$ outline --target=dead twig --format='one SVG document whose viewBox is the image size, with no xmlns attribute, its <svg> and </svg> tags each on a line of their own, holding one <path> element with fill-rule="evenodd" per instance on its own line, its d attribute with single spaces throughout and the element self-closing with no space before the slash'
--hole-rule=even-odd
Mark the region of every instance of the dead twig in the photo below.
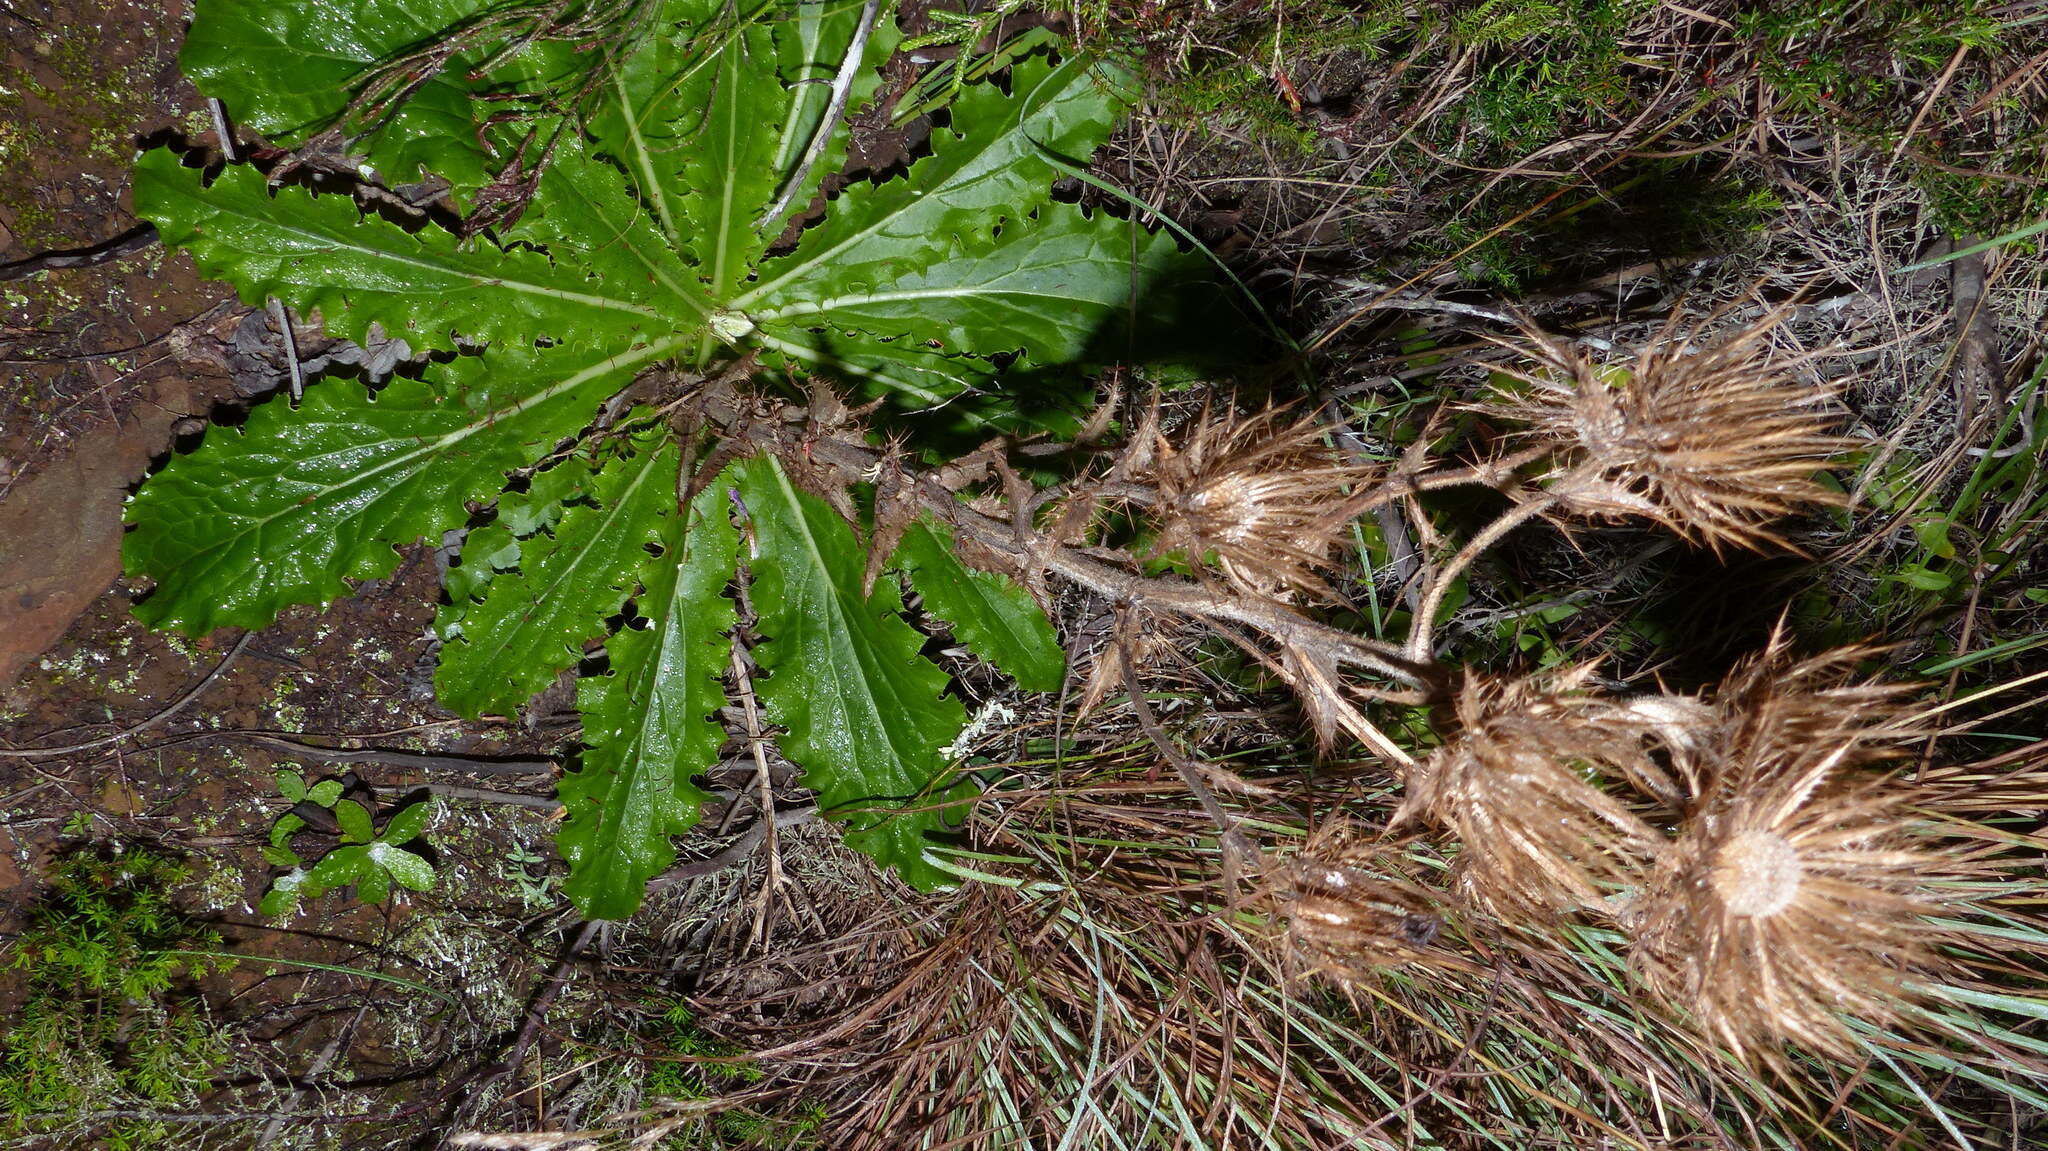
<svg viewBox="0 0 2048 1151">
<path fill-rule="evenodd" d="M 154 224 L 144 223 L 135 226 L 109 240 L 82 248 L 48 251 L 21 260 L 0 264 L 0 282 L 21 279 L 54 269 L 89 267 L 109 262 L 143 250 L 156 243 L 159 237 Z"/>
<path fill-rule="evenodd" d="M 234 646 L 200 681 L 166 708 L 139 722 L 111 735 L 92 740 L 46 748 L 0 749 L 0 758 L 35 760 L 58 757 L 114 745 L 163 722 L 195 701 L 235 660 L 248 646 L 256 633 L 252 631 L 244 633 Z"/>
<path fill-rule="evenodd" d="M 1259 853 L 1223 808 L 1204 779 L 1201 767 L 1175 744 L 1158 721 L 1150 706 L 1136 672 L 1137 658 L 1126 616 L 1118 625 L 1118 641 L 1122 649 L 1126 690 L 1134 715 L 1145 734 L 1174 768 L 1185 785 L 1217 827 L 1219 840 L 1224 850 L 1225 886 L 1234 893 L 1241 874 L 1249 876 L 1258 874 Z"/>
</svg>

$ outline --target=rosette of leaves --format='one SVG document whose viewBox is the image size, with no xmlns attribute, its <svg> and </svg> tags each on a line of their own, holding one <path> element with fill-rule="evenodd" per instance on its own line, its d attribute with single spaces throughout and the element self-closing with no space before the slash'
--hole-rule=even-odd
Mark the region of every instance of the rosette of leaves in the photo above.
<svg viewBox="0 0 2048 1151">
<path fill-rule="evenodd" d="M 241 163 L 209 175 L 165 149 L 143 155 L 134 181 L 138 211 L 250 303 L 275 298 L 359 342 L 373 326 L 435 356 L 421 374 L 375 390 L 342 378 L 314 383 L 296 409 L 274 400 L 167 465 L 131 501 L 125 566 L 156 584 L 136 610 L 147 623 L 194 633 L 265 626 L 288 604 L 323 604 L 395 569 L 398 546 L 470 526 L 441 617 L 440 697 L 459 714 L 509 713 L 604 642 L 579 692 L 587 750 L 562 789 L 568 894 L 592 918 L 627 916 L 706 797 L 691 781 L 717 756 L 741 517 L 765 699 L 785 750 L 830 811 L 859 821 L 848 838 L 924 887 L 945 879 L 921 858 L 947 746 L 965 720 L 888 580 L 867 592 L 856 532 L 767 456 L 741 460 L 691 498 L 692 442 L 626 390 L 651 372 L 686 379 L 749 355 L 783 379 L 818 371 L 917 408 L 998 424 L 1022 419 L 1016 383 L 1126 349 L 1136 292 L 1207 282 L 1165 236 L 1052 199 L 1057 168 L 1088 157 L 1128 104 L 1131 75 L 1110 61 L 1036 55 L 958 93 L 924 155 L 894 179 L 851 180 L 824 204 L 823 177 L 845 163 L 851 116 L 880 90 L 879 69 L 900 37 L 875 4 L 771 3 L 740 10 L 712 0 L 511 6 L 475 0 L 199 0 L 182 64 L 202 89 L 276 144 L 357 157 L 364 179 L 389 187 L 440 177 L 461 221 L 400 224 Z M 962 568 L 932 527 L 916 528 L 896 564 L 961 640 L 1033 690 L 1055 688 L 1064 670 L 1048 624 L 1018 587 Z"/>
</svg>

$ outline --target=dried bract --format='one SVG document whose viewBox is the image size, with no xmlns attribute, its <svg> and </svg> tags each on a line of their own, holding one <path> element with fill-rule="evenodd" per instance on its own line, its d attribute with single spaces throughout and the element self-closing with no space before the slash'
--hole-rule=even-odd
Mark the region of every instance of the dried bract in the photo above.
<svg viewBox="0 0 2048 1151">
<path fill-rule="evenodd" d="M 1897 689 L 1847 681 L 1859 651 L 1848 650 L 1790 663 L 1775 645 L 1770 653 L 1731 674 L 1718 693 L 1707 790 L 1659 863 L 1629 915 L 1634 973 L 1652 995 L 1746 1062 L 1775 1062 L 1784 1041 L 1846 1058 L 1857 1046 L 1849 1018 L 1883 1026 L 1898 1023 L 1906 975 L 1935 970 L 1937 929 L 1927 918 L 1943 909 L 1936 889 L 1969 871 L 1960 858 L 1946 853 L 1914 814 L 1931 798 L 1914 783 L 1870 769 L 1910 732 L 1898 719 Z"/>
<path fill-rule="evenodd" d="M 1426 890 L 1387 866 L 1391 846 L 1351 821 L 1337 819 L 1322 825 L 1279 873 L 1272 897 L 1275 916 L 1285 920 L 1283 947 L 1290 974 L 1327 977 L 1343 983 L 1363 979 L 1385 969 L 1431 958 L 1443 923 Z"/>
<path fill-rule="evenodd" d="M 1251 416 L 1206 408 L 1173 442 L 1156 432 L 1150 464 L 1133 478 L 1155 489 L 1156 555 L 1181 553 L 1196 563 L 1213 554 L 1225 580 L 1242 592 L 1279 599 L 1292 592 L 1327 597 L 1329 588 L 1316 571 L 1329 568 L 1354 514 L 1350 506 L 1357 487 L 1380 478 L 1380 470 L 1351 462 L 1323 441 L 1324 430 L 1310 418 L 1288 422 L 1285 411 L 1271 408 Z"/>
<path fill-rule="evenodd" d="M 1645 989 L 1745 1061 L 1773 1061 L 1779 1040 L 1846 1057 L 1856 1046 L 1848 1018 L 1884 1025 L 1896 1021 L 1904 976 L 1934 963 L 1926 917 L 1940 909 L 1928 886 L 1957 869 L 1912 832 L 1913 790 L 1899 781 L 1844 773 L 1836 759 L 1818 750 L 1803 770 L 1773 775 L 1766 770 L 1733 770 L 1669 849 L 1634 909 L 1632 967 Z"/>
<path fill-rule="evenodd" d="M 1495 914 L 1536 926 L 1557 913 L 1604 907 L 1609 897 L 1629 887 L 1661 842 L 1648 821 L 1606 787 L 1624 781 L 1652 794 L 1672 795 L 1680 786 L 1653 750 L 1666 743 L 1669 717 L 1577 692 L 1591 673 L 1584 666 L 1549 680 L 1494 680 L 1469 673 L 1454 701 L 1456 732 L 1449 741 L 1414 769 L 1396 822 L 1420 818 L 1449 830 L 1458 838 L 1457 882 L 1464 893 Z"/>
<path fill-rule="evenodd" d="M 1554 467 L 1543 488 L 1570 513 L 1606 520 L 1646 519 L 1715 550 L 1793 548 L 1772 524 L 1806 505 L 1839 505 L 1844 498 L 1817 481 L 1817 473 L 1854 444 L 1829 432 L 1831 389 L 1794 380 L 1798 359 L 1773 354 L 1768 336 L 1780 316 L 1775 313 L 1726 339 L 1696 351 L 1672 328 L 1638 351 L 1626 369 L 1601 368 L 1571 344 L 1531 329 L 1509 346 L 1533 359 L 1536 367 L 1502 369 L 1529 386 L 1525 393 L 1500 395 L 1477 407 L 1481 413 L 1523 424 L 1520 442 L 1552 447 Z"/>
</svg>

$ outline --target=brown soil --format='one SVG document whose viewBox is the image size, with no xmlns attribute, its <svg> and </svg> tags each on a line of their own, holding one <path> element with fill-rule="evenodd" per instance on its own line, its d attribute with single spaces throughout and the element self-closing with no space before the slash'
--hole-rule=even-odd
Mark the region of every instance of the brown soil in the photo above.
<svg viewBox="0 0 2048 1151">
<path fill-rule="evenodd" d="M 0 942 L 18 934 L 48 858 L 83 841 L 156 845 L 195 862 L 195 882 L 180 900 L 241 955 L 325 965 L 243 963 L 202 986 L 207 1010 L 236 1046 L 228 1086 L 207 1101 L 209 1113 L 257 1112 L 260 1118 L 175 1125 L 173 1146 L 402 1147 L 432 1131 L 450 1090 L 511 1025 L 537 978 L 523 937 L 531 913 L 507 878 L 506 853 L 521 847 L 550 857 L 551 826 L 540 810 L 478 803 L 443 804 L 431 827 L 440 876 L 435 890 L 375 907 L 336 893 L 283 923 L 253 911 L 274 872 L 258 855 L 272 821 L 288 808 L 272 777 L 286 763 L 315 778 L 350 768 L 394 802 L 421 774 L 374 764 L 335 765 L 221 734 L 271 731 L 330 745 L 347 736 L 382 746 L 485 753 L 533 748 L 543 741 L 522 727 L 454 724 L 432 700 L 429 626 L 439 581 L 429 551 L 329 611 L 295 610 L 224 663 L 239 636 L 190 639 L 149 632 L 129 612 L 133 590 L 121 577 L 122 503 L 153 462 L 236 394 L 271 385 L 230 364 L 234 332 L 249 310 L 199 274 L 189 257 L 153 245 L 116 261 L 0 278 L 0 697 L 0 748 L 52 750 L 0 761 Z M 128 172 L 141 136 L 167 133 L 212 140 L 206 104 L 175 64 L 189 8 L 182 0 L 11 0 L 0 7 L 0 265 L 100 244 L 134 229 Z M 525 782 L 515 777 L 464 779 L 441 772 L 437 780 L 504 788 Z M 381 974 L 434 985 L 440 1000 L 373 978 Z M 68 753 L 60 749 L 127 732 L 126 738 Z M 198 686 L 199 694 L 171 715 L 164 710 Z M 19 999 L 0 979 L 0 1005 Z"/>
</svg>

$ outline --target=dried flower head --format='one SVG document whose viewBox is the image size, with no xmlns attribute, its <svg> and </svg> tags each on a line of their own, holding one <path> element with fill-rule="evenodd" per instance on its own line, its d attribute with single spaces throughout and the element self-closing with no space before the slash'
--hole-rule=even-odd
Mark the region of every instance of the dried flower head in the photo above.
<svg viewBox="0 0 2048 1151">
<path fill-rule="evenodd" d="M 1155 489 L 1157 500 L 1152 507 L 1158 530 L 1153 554 L 1181 553 L 1197 563 L 1213 553 L 1224 578 L 1240 591 L 1276 598 L 1290 591 L 1327 596 L 1328 588 L 1316 571 L 1328 568 L 1354 514 L 1348 506 L 1357 486 L 1379 478 L 1378 469 L 1354 463 L 1323 441 L 1324 431 L 1312 418 L 1289 421 L 1284 409 L 1269 409 L 1250 416 L 1206 407 L 1173 441 L 1156 430 L 1148 464 L 1133 477 Z"/>
<path fill-rule="evenodd" d="M 1534 369 L 1502 369 L 1528 385 L 1526 393 L 1496 396 L 1477 410 L 1523 424 L 1522 442 L 1553 447 L 1554 468 L 1543 489 L 1568 512 L 1598 519 L 1646 519 L 1714 549 L 1792 547 L 1771 525 L 1804 505 L 1840 504 L 1843 497 L 1818 483 L 1815 475 L 1854 442 L 1829 433 L 1831 389 L 1794 380 L 1800 358 L 1774 355 L 1769 336 L 1783 313 L 1774 313 L 1727 338 L 1695 351 L 1671 324 L 1624 368 L 1599 367 L 1573 345 L 1530 328 L 1512 347 L 1535 361 Z"/>
<path fill-rule="evenodd" d="M 1413 770 L 1397 821 L 1420 818 L 1450 830 L 1458 839 L 1457 883 L 1464 894 L 1496 914 L 1538 924 L 1558 912 L 1604 907 L 1607 898 L 1631 886 L 1660 843 L 1649 822 L 1610 788 L 1625 783 L 1653 796 L 1670 797 L 1682 789 L 1670 766 L 1684 747 L 1669 732 L 1696 704 L 1670 696 L 1668 708 L 1648 710 L 1579 692 L 1592 674 L 1588 665 L 1548 679 L 1495 680 L 1469 673 L 1454 701 L 1456 735 Z"/>
<path fill-rule="evenodd" d="M 1435 946 L 1443 924 L 1427 890 L 1407 877 L 1394 858 L 1396 846 L 1353 821 L 1339 818 L 1328 821 L 1311 834 L 1300 850 L 1278 874 L 1271 895 L 1276 917 L 1285 919 L 1283 945 L 1290 973 L 1348 982 L 1368 978 L 1378 971 L 1426 959 L 1440 959 Z"/>
<path fill-rule="evenodd" d="M 1632 967 L 1645 989 L 1745 1061 L 1775 1059 L 1779 1040 L 1842 1056 L 1854 1049 L 1849 1017 L 1880 1024 L 1896 1021 L 1903 977 L 1934 962 L 1926 917 L 1940 908 L 1928 884 L 1956 872 L 1952 864 L 1913 833 L 1914 791 L 1900 781 L 1845 772 L 1834 757 L 1816 754 L 1803 770 L 1774 775 L 1754 768 L 1727 772 L 1719 788 L 1672 844 L 1634 907 Z"/>
<path fill-rule="evenodd" d="M 1646 990 L 1745 1061 L 1775 1062 L 1782 1041 L 1841 1056 L 1854 1049 L 1849 1017 L 1882 1025 L 1898 1021 L 1905 976 L 1936 965 L 1930 916 L 1941 908 L 1935 887 L 1968 870 L 1923 833 L 1914 811 L 1929 797 L 1911 782 L 1869 768 L 1911 732 L 1899 719 L 1898 689 L 1848 681 L 1860 651 L 1851 649 L 1793 663 L 1776 642 L 1768 653 L 1730 675 L 1717 694 L 1705 794 L 1657 864 L 1630 912 L 1631 967 Z"/>
</svg>

